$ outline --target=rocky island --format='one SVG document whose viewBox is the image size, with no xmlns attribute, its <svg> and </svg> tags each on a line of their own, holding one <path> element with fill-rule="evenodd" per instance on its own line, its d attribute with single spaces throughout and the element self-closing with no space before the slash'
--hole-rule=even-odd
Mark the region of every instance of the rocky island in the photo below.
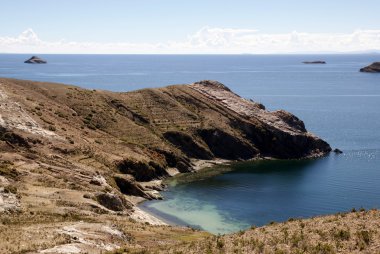
<svg viewBox="0 0 380 254">
<path fill-rule="evenodd" d="M 379 73 L 380 71 L 380 62 L 375 62 L 370 65 L 360 69 L 360 72 L 377 73 Z"/>
<path fill-rule="evenodd" d="M 331 150 L 329 144 L 306 130 L 304 123 L 291 113 L 281 110 L 269 112 L 261 104 L 244 99 L 219 82 L 206 80 L 186 85 L 179 85 L 121 93 L 84 89 L 68 85 L 10 79 L 0 79 L 0 238 L 5 240 L 0 243 L 0 253 L 30 252 L 53 253 L 100 253 L 106 251 L 162 251 L 166 254 L 171 247 L 173 253 L 190 247 L 193 241 L 202 241 L 198 248 L 207 248 L 206 243 L 214 238 L 209 233 L 185 228 L 169 226 L 139 209 L 136 204 L 145 199 L 160 199 L 159 190 L 163 190 L 162 180 L 175 174 L 197 170 L 201 162 L 250 160 L 264 158 L 290 159 L 311 158 L 327 155 Z M 232 248 L 229 244 L 217 245 L 211 248 Z M 357 217 L 376 216 L 375 212 Z M 227 238 L 217 240 L 226 242 Z"/>
<path fill-rule="evenodd" d="M 32 56 L 31 58 L 25 61 L 24 62 L 24 63 L 33 64 L 45 64 L 48 62 L 36 56 Z"/>
<path fill-rule="evenodd" d="M 307 64 L 326 64 L 326 62 L 324 61 L 305 61 L 302 63 Z"/>
</svg>

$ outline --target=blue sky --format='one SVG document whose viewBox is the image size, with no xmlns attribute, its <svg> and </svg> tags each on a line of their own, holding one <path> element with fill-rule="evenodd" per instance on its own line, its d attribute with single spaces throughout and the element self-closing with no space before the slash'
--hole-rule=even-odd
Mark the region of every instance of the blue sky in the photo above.
<svg viewBox="0 0 380 254">
<path fill-rule="evenodd" d="M 182 42 L 195 34 L 204 27 L 227 29 L 245 29 L 256 30 L 261 34 L 288 34 L 294 32 L 314 34 L 349 34 L 359 30 L 380 30 L 380 0 L 374 0 L 279 0 L 262 0 L 258 1 L 238 0 L 231 1 L 221 0 L 193 0 L 189 1 L 171 0 L 141 0 L 137 1 L 121 0 L 2 0 L 0 4 L 1 13 L 0 18 L 0 38 L 7 37 L 16 38 L 25 30 L 31 28 L 40 40 L 50 42 L 59 41 L 63 39 L 67 41 L 103 43 L 109 42 L 118 43 L 149 44 L 166 43 L 170 41 Z"/>
</svg>

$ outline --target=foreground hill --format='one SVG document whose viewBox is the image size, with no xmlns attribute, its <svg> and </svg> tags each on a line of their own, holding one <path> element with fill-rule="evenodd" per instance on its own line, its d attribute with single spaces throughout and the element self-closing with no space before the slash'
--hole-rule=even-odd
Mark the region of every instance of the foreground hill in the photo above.
<svg viewBox="0 0 380 254">
<path fill-rule="evenodd" d="M 343 253 L 347 254 L 356 253 L 380 253 L 380 212 L 377 210 L 352 212 L 300 220 L 290 218 L 288 222 L 282 223 L 272 223 L 266 226 L 258 228 L 254 227 L 244 232 L 222 236 L 210 236 L 201 240 L 189 242 L 184 242 L 170 246 L 159 246 L 146 249 L 147 253 L 253 253 L 271 253 L 280 254 L 295 253 L 328 254 Z"/>
<path fill-rule="evenodd" d="M 63 248 L 86 250 L 91 253 L 100 249 L 113 249 L 125 242 L 131 232 L 157 231 L 136 226 L 136 231 L 126 232 L 113 228 L 115 223 L 120 226 L 134 224 L 128 220 L 147 221 L 154 224 L 163 224 L 135 207 L 136 202 L 146 199 L 160 198 L 158 190 L 162 190 L 161 180 L 177 173 L 194 171 L 199 165 L 199 161 L 234 160 L 247 160 L 268 157 L 283 159 L 312 158 L 325 155 L 332 150 L 326 142 L 307 131 L 302 121 L 290 113 L 281 110 L 272 112 L 266 111 L 263 105 L 241 98 L 219 82 L 213 81 L 203 81 L 188 85 L 178 85 L 155 89 L 147 89 L 125 93 L 91 90 L 67 85 L 7 79 L 0 79 L 0 217 L 5 225 L 0 232 L 8 235 L 9 241 L 0 247 L 21 250 L 48 249 L 59 244 Z M 75 239 L 85 239 L 83 235 L 71 235 L 71 231 L 87 233 L 96 231 L 100 234 L 96 241 L 113 243 L 109 245 L 84 244 L 85 240 L 76 243 Z M 204 233 L 184 230 L 186 236 L 192 235 L 203 237 Z M 177 236 L 179 229 L 168 230 Z M 44 231 L 39 235 L 33 235 L 34 231 Z M 35 241 L 26 241 L 32 236 L 36 237 Z M 49 235 L 55 239 L 45 238 Z"/>
</svg>

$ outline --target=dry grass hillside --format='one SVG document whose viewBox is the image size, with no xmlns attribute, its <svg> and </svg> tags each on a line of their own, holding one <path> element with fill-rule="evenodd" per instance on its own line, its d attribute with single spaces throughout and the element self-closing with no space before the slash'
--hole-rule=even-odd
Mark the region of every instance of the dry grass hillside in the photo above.
<svg viewBox="0 0 380 254">
<path fill-rule="evenodd" d="M 338 214 L 301 220 L 291 219 L 287 222 L 283 223 L 272 223 L 266 226 L 258 228 L 253 228 L 246 231 L 224 236 L 210 236 L 205 239 L 189 242 L 185 242 L 171 246 L 160 246 L 145 249 L 146 253 L 253 253 L 263 253 L 288 254 L 295 253 L 328 254 L 343 253 L 347 254 L 360 253 L 372 253 L 376 254 L 380 253 L 380 213 L 377 209 L 376 210 L 364 211 Z"/>
</svg>

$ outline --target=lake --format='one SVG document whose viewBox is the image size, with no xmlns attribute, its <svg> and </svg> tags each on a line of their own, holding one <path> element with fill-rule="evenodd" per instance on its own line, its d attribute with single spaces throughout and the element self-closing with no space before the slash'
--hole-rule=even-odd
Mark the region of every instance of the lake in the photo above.
<svg viewBox="0 0 380 254">
<path fill-rule="evenodd" d="M 283 221 L 291 218 L 312 216 L 347 211 L 353 208 L 380 208 L 380 74 L 359 73 L 360 68 L 380 59 L 380 54 L 342 55 L 39 55 L 49 62 L 45 65 L 28 65 L 23 63 L 30 55 L 0 54 L 0 76 L 7 77 L 73 84 L 86 88 L 119 91 L 127 91 L 149 87 L 188 83 L 204 79 L 214 79 L 222 82 L 244 98 L 250 98 L 264 104 L 268 110 L 284 109 L 293 113 L 304 121 L 308 130 L 323 138 L 334 148 L 339 148 L 345 152 L 341 155 L 333 154 L 327 157 L 315 160 L 244 162 L 212 169 L 221 173 L 208 177 L 207 172 L 170 179 L 168 191 L 162 193 L 166 200 L 145 202 L 142 207 L 170 221 L 183 225 L 189 225 L 207 230 L 213 233 L 227 233 L 245 229 L 253 225 L 261 225 L 274 221 Z M 304 65 L 301 61 L 325 60 L 327 65 Z"/>
</svg>

